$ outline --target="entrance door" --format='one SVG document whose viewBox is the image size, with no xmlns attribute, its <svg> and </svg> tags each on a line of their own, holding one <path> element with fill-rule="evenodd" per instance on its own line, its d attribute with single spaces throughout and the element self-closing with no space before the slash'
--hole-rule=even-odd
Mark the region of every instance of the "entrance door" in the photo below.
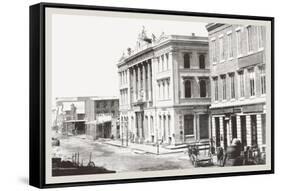
<svg viewBox="0 0 281 191">
<path fill-rule="evenodd" d="M 184 115 L 184 138 L 189 135 L 194 135 L 194 129 L 193 122 L 194 116 L 192 115 Z"/>
<path fill-rule="evenodd" d="M 256 115 L 252 115 L 250 116 L 251 118 L 251 132 L 252 146 L 257 146 L 257 126 Z"/>
<path fill-rule="evenodd" d="M 206 114 L 201 114 L 203 115 L 199 115 L 199 121 L 200 135 L 200 139 L 208 139 L 209 137 L 209 126 L 208 115 Z"/>
<path fill-rule="evenodd" d="M 103 133 L 103 138 L 110 138 L 111 132 L 111 122 L 108 122 L 104 124 L 103 127 L 104 128 Z"/>
<path fill-rule="evenodd" d="M 236 116 L 232 116 L 231 118 L 231 122 L 232 128 L 231 127 L 232 131 L 232 139 L 235 138 L 237 138 L 237 125 Z"/>
<path fill-rule="evenodd" d="M 241 141 L 243 148 L 247 145 L 246 130 L 246 116 L 240 116 L 241 126 Z"/>
<path fill-rule="evenodd" d="M 228 142 L 227 137 L 227 125 L 228 121 L 224 119 L 226 118 L 224 116 L 223 119 L 223 141 L 224 149 L 228 148 L 227 147 L 227 140 Z"/>
<path fill-rule="evenodd" d="M 220 147 L 220 130 L 219 117 L 215 117 L 215 137 L 216 141 L 215 139 L 216 143 L 216 147 Z"/>
<path fill-rule="evenodd" d="M 137 126 L 137 137 L 142 139 L 144 135 L 143 124 L 144 123 L 143 120 L 144 119 L 143 116 L 143 112 L 136 112 L 137 124 L 136 122 Z"/>
</svg>

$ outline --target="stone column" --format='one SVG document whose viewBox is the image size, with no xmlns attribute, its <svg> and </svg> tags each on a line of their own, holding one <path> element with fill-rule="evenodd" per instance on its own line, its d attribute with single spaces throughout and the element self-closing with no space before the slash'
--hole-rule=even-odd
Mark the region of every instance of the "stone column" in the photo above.
<svg viewBox="0 0 281 191">
<path fill-rule="evenodd" d="M 257 114 L 256 117 L 257 123 L 256 121 L 257 125 L 257 141 L 259 148 L 262 144 L 262 123 L 261 118 L 262 120 L 261 114 Z"/>
<path fill-rule="evenodd" d="M 166 99 L 169 99 L 169 81 L 170 80 L 166 79 Z"/>
<path fill-rule="evenodd" d="M 185 98 L 185 81 L 182 77 L 180 80 L 181 81 L 180 86 L 180 96 L 178 96 L 182 99 Z"/>
<path fill-rule="evenodd" d="M 128 105 L 131 105 L 131 73 L 129 68 L 127 69 L 128 77 L 128 84 L 127 99 Z"/>
<path fill-rule="evenodd" d="M 136 93 L 135 95 L 136 89 L 136 71 L 134 67 L 132 67 L 133 78 L 132 79 L 133 93 L 133 97 L 132 95 L 133 99 L 133 102 L 137 101 L 136 100 Z"/>
<path fill-rule="evenodd" d="M 143 89 L 142 87 L 143 91 L 143 101 L 146 101 L 146 91 L 147 87 L 146 82 L 146 72 L 145 65 L 143 62 L 142 66 L 143 76 Z"/>
<path fill-rule="evenodd" d="M 158 96 L 158 100 L 161 100 L 162 98 L 162 92 L 161 85 L 161 81 L 158 81 L 158 85 L 157 83 L 158 87 L 158 91 L 159 89 L 158 93 L 159 95 Z"/>
<path fill-rule="evenodd" d="M 140 65 L 137 66 L 138 79 L 138 83 L 137 87 L 138 85 L 137 92 L 137 100 L 141 99 L 140 98 L 141 83 L 141 74 Z"/>
<path fill-rule="evenodd" d="M 151 71 L 151 63 L 148 62 L 147 64 L 147 68 L 148 80 L 148 100 L 151 101 L 152 99 L 152 86 Z"/>
</svg>

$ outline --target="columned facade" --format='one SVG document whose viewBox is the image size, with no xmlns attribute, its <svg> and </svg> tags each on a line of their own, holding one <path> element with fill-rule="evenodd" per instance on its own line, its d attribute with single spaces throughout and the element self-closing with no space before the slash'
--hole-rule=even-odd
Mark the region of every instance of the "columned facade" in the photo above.
<svg viewBox="0 0 281 191">
<path fill-rule="evenodd" d="M 230 145 L 232 140 L 235 138 L 239 139 L 244 147 L 260 148 L 261 153 L 265 151 L 266 139 L 266 83 L 265 72 L 267 63 L 266 63 L 264 42 L 265 36 L 265 28 L 261 26 L 226 25 L 211 23 L 206 26 L 209 33 L 211 77 L 212 101 L 210 109 L 212 116 L 212 138 L 216 146 L 225 148 Z M 217 47 L 216 45 L 219 41 L 226 46 Z M 226 39 L 229 42 L 225 43 Z"/>
<path fill-rule="evenodd" d="M 128 102 L 120 102 L 120 119 L 124 118 L 128 119 L 128 141 L 136 143 L 147 144 L 177 145 L 202 140 L 208 140 L 209 132 L 209 123 L 208 107 L 210 103 L 210 93 L 204 93 L 205 97 L 200 97 L 200 91 L 198 87 L 199 83 L 198 79 L 202 77 L 205 79 L 209 79 L 209 65 L 206 58 L 205 69 L 200 69 L 199 65 L 198 52 L 203 53 L 207 59 L 208 53 L 208 43 L 206 37 L 197 37 L 199 41 L 194 41 L 193 37 L 189 36 L 165 36 L 150 42 L 140 42 L 146 46 L 140 47 L 134 51 L 130 52 L 118 62 L 118 73 L 126 73 L 130 76 L 129 83 L 123 83 L 119 85 L 121 98 L 123 94 L 123 89 L 128 89 L 133 95 L 127 96 Z M 192 85 L 193 91 L 193 96 L 189 98 L 182 97 L 184 90 L 181 90 L 182 86 L 182 80 L 190 77 L 195 81 Z M 183 56 L 185 52 L 193 52 L 195 58 L 190 61 L 192 68 L 188 69 L 183 68 Z M 197 112 L 192 119 L 192 126 L 184 115 L 193 114 L 195 110 Z M 204 116 L 202 122 L 198 122 L 201 115 Z M 204 87 L 205 91 L 209 91 L 208 87 Z M 190 130 L 191 127 L 195 129 Z"/>
</svg>

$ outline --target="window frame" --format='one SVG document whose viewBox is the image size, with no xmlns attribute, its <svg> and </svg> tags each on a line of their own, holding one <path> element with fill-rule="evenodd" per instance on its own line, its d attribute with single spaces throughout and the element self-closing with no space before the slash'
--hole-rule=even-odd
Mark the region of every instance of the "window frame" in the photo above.
<svg viewBox="0 0 281 191">
<path fill-rule="evenodd" d="M 192 83 L 190 79 L 186 79 L 185 81 L 184 79 L 184 98 L 188 98 L 192 98 Z M 187 88 L 187 83 L 189 83 L 189 87 L 190 91 L 189 89 L 190 96 L 188 97 L 187 94 L 187 90 L 186 86 Z"/>
<path fill-rule="evenodd" d="M 190 52 L 187 52 L 183 53 L 183 68 L 186 69 L 190 69 L 191 67 L 191 53 Z M 186 67 L 186 56 L 188 56 L 188 60 L 187 58 L 188 62 L 188 67 Z"/>
</svg>

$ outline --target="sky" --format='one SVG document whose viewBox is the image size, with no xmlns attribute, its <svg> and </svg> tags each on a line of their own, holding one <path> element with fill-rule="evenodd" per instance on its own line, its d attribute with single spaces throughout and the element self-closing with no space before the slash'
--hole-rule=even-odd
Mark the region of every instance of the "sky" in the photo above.
<svg viewBox="0 0 281 191">
<path fill-rule="evenodd" d="M 125 53 L 128 47 L 134 48 L 138 35 L 144 26 L 149 37 L 153 33 L 157 37 L 163 32 L 167 34 L 190 35 L 194 33 L 199 36 L 207 36 L 207 32 L 205 28 L 206 23 L 185 21 L 173 19 L 166 16 L 157 16 L 149 15 L 149 17 L 140 15 L 136 18 L 135 14 L 117 15 L 111 13 L 97 14 L 93 11 L 89 14 L 52 14 L 51 45 L 52 55 L 51 59 L 52 65 L 52 94 L 53 98 L 58 97 L 95 96 L 118 96 L 118 80 L 117 64 L 124 51 Z"/>
</svg>

